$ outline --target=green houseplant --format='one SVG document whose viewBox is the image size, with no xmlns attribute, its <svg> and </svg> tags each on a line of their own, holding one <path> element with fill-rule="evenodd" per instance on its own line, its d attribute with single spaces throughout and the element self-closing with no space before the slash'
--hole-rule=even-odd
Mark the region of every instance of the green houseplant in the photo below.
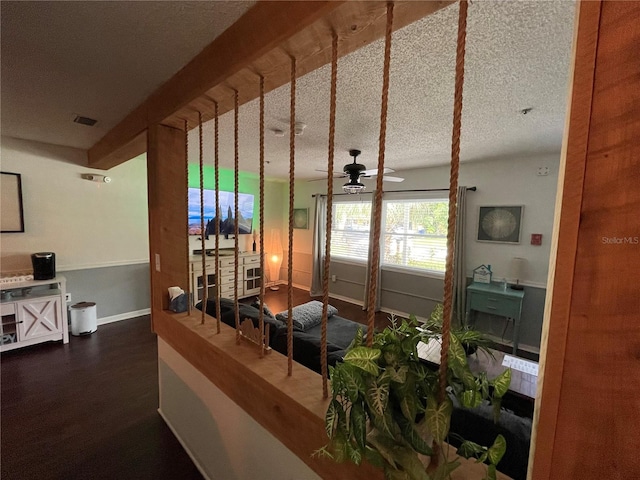
<svg viewBox="0 0 640 480">
<path fill-rule="evenodd" d="M 448 459 L 444 452 L 453 406 L 451 397 L 455 397 L 463 407 L 474 408 L 488 398 L 493 402 L 495 414 L 499 412 L 501 399 L 508 389 L 510 381 L 510 369 L 490 382 L 484 373 L 474 375 L 468 367 L 464 346 L 484 348 L 481 334 L 472 330 L 456 330 L 451 332 L 447 375 L 448 397 L 438 403 L 438 375 L 419 359 L 417 347 L 419 341 L 428 342 L 433 338 L 442 338 L 442 309 L 439 305 L 425 324 L 420 325 L 414 316 L 399 323 L 392 317 L 392 325 L 381 332 L 375 334 L 372 348 L 365 346 L 362 331 L 356 336 L 342 362 L 330 369 L 332 394 L 325 418 L 326 430 L 331 441 L 316 453 L 327 456 L 338 462 L 349 461 L 360 464 L 365 458 L 371 463 L 384 469 L 386 478 L 392 480 L 427 480 L 444 479 L 459 465 L 458 461 Z M 486 479 L 496 478 L 496 466 L 505 452 L 506 442 L 500 434 L 491 447 L 486 447 L 463 440 L 457 453 L 468 458 L 472 457 L 488 464 Z M 431 457 L 437 460 L 430 468 L 426 468 Z"/>
</svg>

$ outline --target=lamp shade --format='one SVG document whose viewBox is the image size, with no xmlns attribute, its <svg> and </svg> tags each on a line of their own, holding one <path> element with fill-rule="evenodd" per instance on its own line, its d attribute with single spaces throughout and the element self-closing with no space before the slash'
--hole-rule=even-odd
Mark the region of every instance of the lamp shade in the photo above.
<svg viewBox="0 0 640 480">
<path fill-rule="evenodd" d="M 509 274 L 510 278 L 514 283 L 519 284 L 523 277 L 526 266 L 526 259 L 521 257 L 515 257 L 510 260 Z"/>
<path fill-rule="evenodd" d="M 281 239 L 280 230 L 276 229 L 271 230 L 270 248 L 266 258 L 269 270 L 269 278 L 272 283 L 272 288 L 276 285 L 280 275 L 280 270 L 283 259 L 283 251 Z"/>
</svg>

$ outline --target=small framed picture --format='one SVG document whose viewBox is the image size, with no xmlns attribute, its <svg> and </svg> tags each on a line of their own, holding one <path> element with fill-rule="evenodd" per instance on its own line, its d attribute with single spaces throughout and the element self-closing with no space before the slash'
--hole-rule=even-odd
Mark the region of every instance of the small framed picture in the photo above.
<svg viewBox="0 0 640 480">
<path fill-rule="evenodd" d="M 492 277 L 492 273 L 489 267 L 485 265 L 481 265 L 473 270 L 473 282 L 478 283 L 491 284 Z"/>
<path fill-rule="evenodd" d="M 479 211 L 477 235 L 477 241 L 484 242 L 520 244 L 522 217 L 524 206 L 480 206 Z"/>
<path fill-rule="evenodd" d="M 25 231 L 24 226 L 22 191 L 21 174 L 6 172 L 1 172 L 1 182 L 0 186 L 1 200 L 0 204 L 1 206 L 0 216 L 2 233 L 20 233 Z"/>
<path fill-rule="evenodd" d="M 308 229 L 308 208 L 294 208 L 293 213 L 293 228 L 298 229 Z"/>
</svg>

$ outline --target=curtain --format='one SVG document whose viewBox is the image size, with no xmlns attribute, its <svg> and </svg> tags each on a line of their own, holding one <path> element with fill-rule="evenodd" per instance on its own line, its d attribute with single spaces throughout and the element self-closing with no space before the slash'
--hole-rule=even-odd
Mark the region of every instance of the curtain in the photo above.
<svg viewBox="0 0 640 480">
<path fill-rule="evenodd" d="M 312 278 L 310 292 L 310 296 L 323 296 L 323 282 L 326 236 L 327 202 L 326 196 L 317 194 L 315 198 L 314 230 L 313 235 L 312 266 Z"/>
<path fill-rule="evenodd" d="M 454 247 L 453 306 L 453 320 L 460 326 L 466 326 L 465 311 L 466 313 L 466 288 L 467 284 L 466 271 L 465 251 L 466 239 L 465 231 L 466 221 L 466 202 L 467 186 L 459 186 L 457 194 L 456 219 Z"/>
<path fill-rule="evenodd" d="M 372 269 L 372 253 L 373 249 L 372 247 L 374 240 L 374 219 L 377 214 L 376 210 L 375 199 L 376 194 L 375 189 L 372 193 L 371 206 L 371 218 L 370 223 L 369 248 L 367 265 L 366 270 L 363 310 L 367 309 L 369 293 L 369 288 Z M 382 262 L 380 260 L 378 270 L 376 290 L 376 298 L 374 303 L 375 311 L 377 312 L 381 310 L 380 290 L 381 284 L 381 270 L 380 266 Z M 383 245 L 384 233 L 381 231 L 380 242 L 381 246 Z M 381 247 L 381 257 L 383 256 Z M 384 191 L 383 193 L 383 202 L 384 200 Z"/>
</svg>

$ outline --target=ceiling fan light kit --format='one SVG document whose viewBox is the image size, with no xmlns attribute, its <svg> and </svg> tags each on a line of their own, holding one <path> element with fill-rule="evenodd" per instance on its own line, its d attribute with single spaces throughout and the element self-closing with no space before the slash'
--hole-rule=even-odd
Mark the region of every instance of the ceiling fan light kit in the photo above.
<svg viewBox="0 0 640 480">
<path fill-rule="evenodd" d="M 348 152 L 353 158 L 353 162 L 344 166 L 343 171 L 345 175 L 349 177 L 350 181 L 343 185 L 344 192 L 352 194 L 361 192 L 365 189 L 365 185 L 359 182 L 360 178 L 368 178 L 377 175 L 377 169 L 373 170 L 367 170 L 365 165 L 357 163 L 357 158 L 361 153 L 361 151 L 356 149 L 352 149 Z M 396 182 L 403 182 L 403 178 L 384 175 L 382 180 Z M 384 173 L 389 173 L 394 171 L 389 168 L 384 168 Z"/>
<path fill-rule="evenodd" d="M 361 192 L 365 190 L 365 185 L 357 181 L 357 179 L 354 181 L 353 179 L 343 185 L 343 189 L 345 193 L 352 194 L 356 194 Z"/>
</svg>

